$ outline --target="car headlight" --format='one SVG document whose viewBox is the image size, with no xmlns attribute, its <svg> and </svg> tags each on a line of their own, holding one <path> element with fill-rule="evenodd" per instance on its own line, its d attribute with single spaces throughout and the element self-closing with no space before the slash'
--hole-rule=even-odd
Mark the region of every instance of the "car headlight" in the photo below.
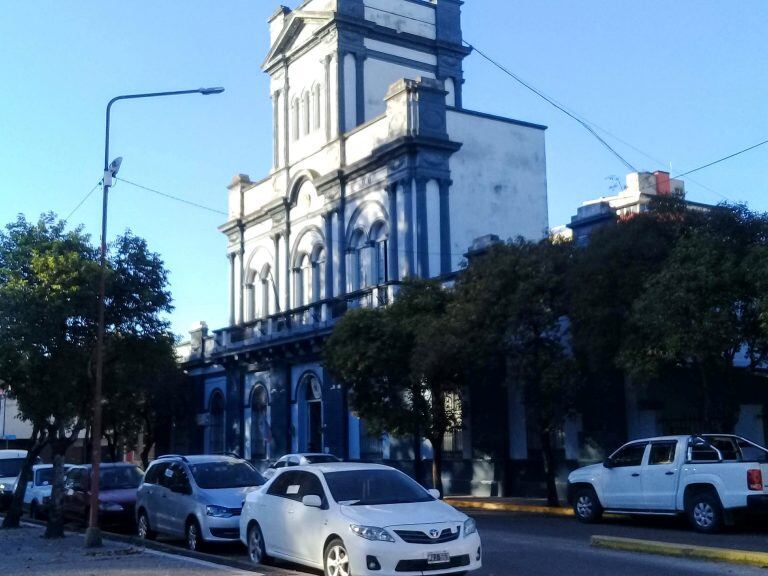
<svg viewBox="0 0 768 576">
<path fill-rule="evenodd" d="M 469 517 L 464 523 L 464 538 L 472 534 L 477 533 L 477 529 L 475 520 Z"/>
<path fill-rule="evenodd" d="M 219 518 L 229 518 L 233 516 L 232 511 L 228 508 L 220 506 L 214 505 L 207 505 L 206 508 L 206 515 Z"/>
<path fill-rule="evenodd" d="M 117 503 L 111 502 L 103 502 L 99 504 L 99 510 L 106 512 L 120 512 L 124 511 L 123 506 Z"/>
<path fill-rule="evenodd" d="M 365 539 L 374 541 L 395 542 L 394 538 L 389 533 L 387 530 L 378 527 L 364 526 L 352 524 L 350 528 L 353 533 Z"/>
</svg>

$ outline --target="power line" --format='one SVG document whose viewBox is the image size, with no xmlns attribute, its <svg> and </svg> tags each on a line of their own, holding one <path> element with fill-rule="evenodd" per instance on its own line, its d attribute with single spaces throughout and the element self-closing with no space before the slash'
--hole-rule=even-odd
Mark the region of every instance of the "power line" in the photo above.
<svg viewBox="0 0 768 576">
<path fill-rule="evenodd" d="M 768 140 L 764 140 L 764 141 L 714 161 L 694 169 L 688 171 L 678 175 L 673 178 L 680 178 L 699 171 L 735 157 L 745 153 L 761 146 L 768 144 Z"/>
<path fill-rule="evenodd" d="M 226 212 L 219 210 L 176 196 L 127 180 L 123 178 L 115 177 L 115 179 L 143 190 L 148 191 L 163 197 L 169 199 L 195 207 L 204 210 L 221 215 L 228 216 Z"/>
<path fill-rule="evenodd" d="M 82 199 L 77 205 L 69 214 L 64 220 L 67 223 L 70 219 L 88 199 L 97 188 L 102 184 L 100 180 Z"/>
<path fill-rule="evenodd" d="M 628 168 L 635 173 L 637 169 L 612 147 L 584 120 L 583 120 L 533 86 L 522 79 L 507 68 L 473 45 L 466 42 L 467 46 L 476 52 L 482 57 L 496 67 L 508 75 L 527 89 L 535 94 L 577 122 L 583 127 L 606 148 Z"/>
</svg>

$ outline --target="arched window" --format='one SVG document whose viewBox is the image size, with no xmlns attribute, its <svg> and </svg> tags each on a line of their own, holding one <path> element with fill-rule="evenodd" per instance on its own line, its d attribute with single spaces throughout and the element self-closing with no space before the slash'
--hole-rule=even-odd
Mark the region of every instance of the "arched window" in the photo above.
<svg viewBox="0 0 768 576">
<path fill-rule="evenodd" d="M 366 262 L 368 243 L 365 235 L 362 230 L 357 230 L 352 236 L 347 255 L 348 287 L 348 292 L 353 292 L 367 287 L 370 283 L 370 275 L 367 269 Z"/>
<path fill-rule="evenodd" d="M 268 447 L 270 436 L 267 410 L 268 402 L 268 396 L 267 391 L 264 386 L 258 385 L 254 390 L 251 397 L 251 459 L 255 461 L 260 460 L 266 460 L 268 457 Z"/>
<path fill-rule="evenodd" d="M 292 137 L 295 141 L 299 138 L 300 116 L 300 104 L 298 99 L 294 99 L 292 103 L 292 118 L 291 122 L 292 128 Z"/>
<path fill-rule="evenodd" d="M 217 389 L 211 397 L 209 408 L 209 414 L 210 418 L 209 427 L 209 453 L 214 454 L 220 454 L 224 453 L 225 439 L 225 407 L 223 394 Z"/>
<path fill-rule="evenodd" d="M 303 130 L 303 134 L 305 135 L 309 134 L 310 128 L 310 96 L 309 92 L 304 92 L 302 96 L 302 108 Z"/>
<path fill-rule="evenodd" d="M 373 252 L 372 273 L 373 283 L 378 285 L 386 283 L 388 279 L 387 256 L 387 251 L 388 239 L 386 233 L 386 223 L 379 221 L 372 228 L 370 236 L 370 241 Z"/>
<path fill-rule="evenodd" d="M 298 297 L 300 297 L 299 306 L 305 306 L 310 303 L 312 295 L 312 271 L 313 271 L 309 256 L 305 254 L 301 259 L 299 273 L 300 277 Z"/>
<path fill-rule="evenodd" d="M 322 102 L 321 87 L 319 84 L 314 86 L 313 91 L 313 117 L 314 121 L 313 126 L 314 130 L 320 130 L 321 126 L 321 107 Z"/>
<path fill-rule="evenodd" d="M 317 245 L 313 251 L 311 262 L 312 262 L 312 301 L 316 302 L 327 297 L 325 293 L 326 252 L 322 245 Z"/>
<path fill-rule="evenodd" d="M 306 421 L 305 450 L 309 452 L 322 452 L 323 446 L 323 442 L 322 429 L 323 425 L 322 412 L 322 386 L 318 378 L 311 374 L 304 379 L 304 390 L 306 405 Z"/>
</svg>

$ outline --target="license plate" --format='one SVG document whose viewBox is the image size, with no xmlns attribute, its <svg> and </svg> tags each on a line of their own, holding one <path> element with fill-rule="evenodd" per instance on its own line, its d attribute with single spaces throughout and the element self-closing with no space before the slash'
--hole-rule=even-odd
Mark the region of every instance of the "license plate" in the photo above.
<svg viewBox="0 0 768 576">
<path fill-rule="evenodd" d="M 441 552 L 437 553 L 429 553 L 427 557 L 427 564 L 439 564 L 446 563 L 450 562 L 450 554 L 447 552 Z"/>
</svg>

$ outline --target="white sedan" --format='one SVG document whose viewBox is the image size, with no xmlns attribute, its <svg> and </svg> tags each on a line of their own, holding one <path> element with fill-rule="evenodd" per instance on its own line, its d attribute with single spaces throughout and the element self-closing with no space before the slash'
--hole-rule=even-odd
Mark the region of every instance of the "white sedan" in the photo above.
<svg viewBox="0 0 768 576">
<path fill-rule="evenodd" d="M 420 574 L 459 574 L 479 569 L 481 565 L 481 544 L 474 520 L 438 499 L 437 491 L 428 491 L 400 471 L 381 465 L 342 463 L 327 463 L 283 469 L 262 488 L 246 497 L 240 521 L 240 538 L 247 547 L 251 561 L 259 565 L 271 556 L 324 570 L 325 576 L 404 576 Z"/>
</svg>

